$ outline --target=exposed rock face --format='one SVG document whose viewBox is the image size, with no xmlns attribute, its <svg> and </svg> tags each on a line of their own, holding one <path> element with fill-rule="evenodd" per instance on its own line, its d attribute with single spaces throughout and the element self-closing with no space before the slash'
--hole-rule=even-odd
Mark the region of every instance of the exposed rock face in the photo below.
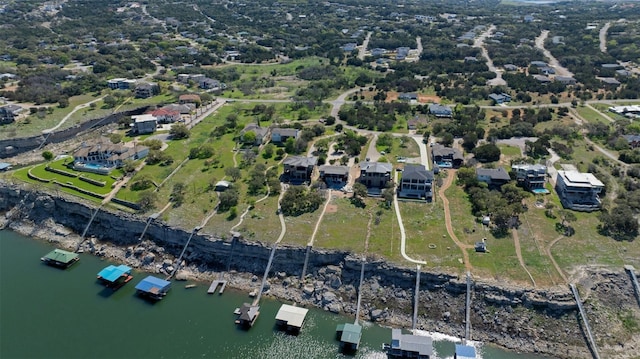
<svg viewBox="0 0 640 359">
<path fill-rule="evenodd" d="M 361 259 L 344 251 L 312 249 L 306 277 L 300 279 L 306 248 L 280 246 L 266 287 L 268 293 L 284 300 L 320 307 L 328 311 L 356 315 L 357 287 L 362 291 L 361 317 L 390 325 L 410 327 L 415 283 L 415 269 L 402 267 L 371 258 L 366 264 L 364 284 L 359 284 Z M 568 288 L 530 289 L 477 280 L 473 287 L 471 326 L 474 339 L 494 343 L 516 350 L 548 353 L 563 358 L 589 358 L 590 354 L 577 319 L 576 304 Z M 114 259 L 150 272 L 167 275 L 174 271 L 177 264 L 175 260 L 191 232 L 154 221 L 149 227 L 142 242 L 137 241 L 145 227 L 145 219 L 125 213 L 100 210 L 86 235 L 91 238 L 80 246 L 81 250 Z M 94 209 L 83 203 L 0 183 L 0 212 L 20 213 L 12 218 L 16 226 L 11 227 L 37 237 L 39 227 L 47 239 L 75 249 L 80 240 L 70 232 L 82 233 Z M 175 279 L 211 280 L 230 267 L 232 274 L 229 286 L 249 291 L 258 288 L 271 249 L 260 243 L 237 240 L 230 241 L 195 233 Z M 418 327 L 457 336 L 464 336 L 466 281 L 453 273 L 421 272 Z M 603 308 L 624 308 L 640 319 L 631 284 L 623 273 L 599 272 L 581 286 L 590 289 L 586 306 L 590 316 L 602 319 L 593 324 L 597 337 L 621 344 L 601 347 L 614 353 L 609 357 L 626 358 L 625 349 L 638 347 L 638 334 L 630 333 L 622 339 L 609 335 L 607 316 L 602 317 Z M 614 295 L 617 299 L 612 305 L 605 299 Z"/>
</svg>

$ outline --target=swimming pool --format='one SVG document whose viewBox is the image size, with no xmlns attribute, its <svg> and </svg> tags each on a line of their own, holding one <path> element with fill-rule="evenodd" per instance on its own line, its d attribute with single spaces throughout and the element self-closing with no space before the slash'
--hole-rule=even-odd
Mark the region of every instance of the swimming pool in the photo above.
<svg viewBox="0 0 640 359">
<path fill-rule="evenodd" d="M 550 192 L 546 189 L 542 188 L 535 188 L 537 189 L 532 189 L 532 192 L 536 194 L 547 194 Z"/>
</svg>

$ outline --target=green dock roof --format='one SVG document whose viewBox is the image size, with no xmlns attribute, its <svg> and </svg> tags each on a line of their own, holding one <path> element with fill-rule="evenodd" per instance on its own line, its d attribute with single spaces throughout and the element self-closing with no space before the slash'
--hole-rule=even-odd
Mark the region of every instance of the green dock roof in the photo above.
<svg viewBox="0 0 640 359">
<path fill-rule="evenodd" d="M 362 327 L 358 325 L 354 324 L 344 323 L 346 324 L 341 324 L 337 326 L 336 331 L 342 331 L 342 334 L 340 340 L 342 342 L 355 344 L 359 344 L 361 336 Z"/>
<path fill-rule="evenodd" d="M 78 254 L 71 252 L 59 249 L 56 249 L 45 255 L 44 259 L 45 258 L 54 261 L 60 262 L 63 263 L 68 263 L 77 258 L 78 258 Z"/>
</svg>

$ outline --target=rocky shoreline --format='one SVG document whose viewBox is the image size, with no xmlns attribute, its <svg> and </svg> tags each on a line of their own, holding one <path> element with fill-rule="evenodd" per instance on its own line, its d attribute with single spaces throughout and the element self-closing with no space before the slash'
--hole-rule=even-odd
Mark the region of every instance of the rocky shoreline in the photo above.
<svg viewBox="0 0 640 359">
<path fill-rule="evenodd" d="M 5 212 L 0 221 L 1 229 L 7 221 L 9 228 L 25 235 L 45 240 L 64 248 L 86 252 L 128 265 L 144 271 L 166 275 L 175 269 L 177 256 L 190 233 L 178 228 L 171 228 L 160 222 L 152 222 L 143 241 L 137 241 L 146 223 L 143 219 L 116 212 L 100 211 L 88 232 L 88 239 L 81 243 L 81 234 L 93 210 L 83 203 L 13 186 L 0 186 L 0 213 Z M 473 286 L 471 323 L 473 340 L 492 343 L 512 350 L 542 353 L 561 358 L 591 358 L 580 324 L 575 302 L 568 288 L 526 289 L 476 279 Z M 278 299 L 321 308 L 329 311 L 354 315 L 361 260 L 345 252 L 313 249 L 306 277 L 300 278 L 305 249 L 284 246 L 279 248 L 264 293 Z M 193 239 L 176 274 L 176 280 L 210 281 L 226 273 L 229 286 L 247 292 L 258 289 L 270 249 L 266 244 L 236 240 L 218 239 L 198 234 Z M 399 267 L 374 258 L 368 258 L 362 292 L 361 318 L 390 326 L 410 327 L 415 281 L 415 269 Z M 464 336 L 466 281 L 456 275 L 421 271 L 418 328 L 458 337 Z M 607 294 L 629 298 L 614 305 L 626 308 L 634 303 L 633 290 L 623 274 L 599 270 L 599 281 L 590 280 L 587 287 L 590 304 L 585 302 L 595 332 L 607 333 L 606 303 L 600 300 L 601 289 L 607 289 Z M 601 353 L 606 352 L 617 358 L 632 358 L 640 349 L 638 333 L 631 333 L 625 338 L 613 337 L 598 343 Z"/>
</svg>

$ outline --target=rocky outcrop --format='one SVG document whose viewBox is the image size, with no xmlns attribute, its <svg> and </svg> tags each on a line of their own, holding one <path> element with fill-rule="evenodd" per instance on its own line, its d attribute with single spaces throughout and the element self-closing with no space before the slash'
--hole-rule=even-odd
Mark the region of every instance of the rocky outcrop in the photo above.
<svg viewBox="0 0 640 359">
<path fill-rule="evenodd" d="M 175 279 L 185 280 L 190 279 L 209 280 L 228 270 L 233 273 L 228 285 L 247 291 L 257 289 L 270 253 L 270 247 L 263 243 L 212 237 L 199 234 L 194 235 L 181 263 L 174 262 L 192 232 L 170 226 L 160 221 L 153 220 L 141 242 L 139 238 L 146 225 L 146 218 L 102 208 L 87 231 L 88 239 L 77 248 L 83 251 L 114 259 L 150 272 L 168 275 L 179 266 Z M 541 352 L 569 358 L 588 358 L 590 354 L 578 323 L 576 305 L 568 288 L 529 289 L 476 279 L 473 289 L 471 324 L 474 339 L 493 343 L 521 351 Z M 345 251 L 312 249 L 306 277 L 300 279 L 306 248 L 280 246 L 264 293 L 278 298 L 355 316 L 360 274 L 361 259 Z M 95 207 L 72 199 L 41 193 L 28 188 L 6 184 L 0 187 L 0 212 L 21 214 L 10 218 L 12 228 L 33 236 L 44 230 L 43 236 L 69 247 L 76 247 L 81 239 L 72 233 L 83 233 Z M 368 258 L 362 292 L 361 318 L 390 325 L 410 327 L 415 283 L 415 269 L 398 266 L 376 258 Z M 455 336 L 464 336 L 466 281 L 454 274 L 422 271 L 419 296 L 418 327 Z"/>
</svg>

